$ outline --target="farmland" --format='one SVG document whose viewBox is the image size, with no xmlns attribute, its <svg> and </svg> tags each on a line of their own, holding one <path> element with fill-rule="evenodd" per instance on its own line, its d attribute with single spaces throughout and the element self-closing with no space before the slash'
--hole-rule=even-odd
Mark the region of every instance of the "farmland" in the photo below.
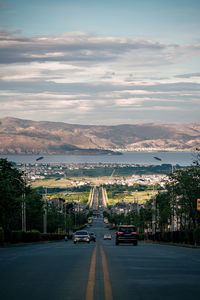
<svg viewBox="0 0 200 300">
<path fill-rule="evenodd" d="M 137 191 L 129 192 L 125 191 L 120 193 L 113 193 L 108 191 L 107 194 L 108 203 L 109 205 L 113 205 L 117 203 L 118 202 L 132 203 L 136 202 L 139 204 L 144 204 L 148 201 L 159 192 L 154 190 L 153 190 L 150 190 L 146 191 Z"/>
<path fill-rule="evenodd" d="M 71 201 L 87 204 L 90 192 L 93 185 L 104 185 L 104 187 L 107 192 L 107 197 L 108 205 L 113 205 L 119 202 L 132 203 L 136 202 L 141 205 L 145 203 L 158 193 L 158 190 L 151 185 L 144 185 L 135 184 L 131 186 L 116 184 L 105 185 L 107 178 L 103 177 L 97 178 L 81 178 L 80 177 L 78 181 L 77 178 L 61 178 L 60 180 L 52 179 L 37 180 L 30 185 L 35 188 L 41 191 L 43 194 L 46 193 L 48 199 L 59 197 L 63 199 L 67 202 L 73 202 Z M 156 188 L 159 188 L 158 184 Z"/>
</svg>

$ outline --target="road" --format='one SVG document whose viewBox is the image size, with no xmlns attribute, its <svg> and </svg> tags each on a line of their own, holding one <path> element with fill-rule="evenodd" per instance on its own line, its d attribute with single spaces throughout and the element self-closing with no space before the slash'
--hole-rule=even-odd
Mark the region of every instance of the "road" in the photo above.
<svg viewBox="0 0 200 300">
<path fill-rule="evenodd" d="M 96 213 L 96 211 L 103 212 L 104 208 L 103 197 L 103 188 L 101 187 L 94 187 L 93 194 L 93 199 L 91 207 L 91 210 L 95 211 Z"/>
<path fill-rule="evenodd" d="M 98 204 L 99 198 L 99 188 L 95 187 L 94 186 L 93 195 L 93 199 L 91 209 L 94 210 L 98 210 L 99 202 Z"/>
<path fill-rule="evenodd" d="M 141 243 L 137 246 L 129 245 L 123 245 L 115 246 L 114 239 L 110 240 L 103 240 L 103 234 L 109 230 L 104 227 L 102 219 L 98 218 L 93 223 L 89 230 L 96 232 L 97 236 L 97 242 L 92 242 L 89 244 L 73 244 L 73 241 L 37 244 L 6 248 L 0 248 L 0 299 L 5 300 L 36 300 L 105 300 L 139 300 L 186 299 L 190 298 L 195 300 L 200 298 L 200 249 L 185 248 L 165 245 Z M 114 235 L 114 231 L 110 231 Z"/>
</svg>

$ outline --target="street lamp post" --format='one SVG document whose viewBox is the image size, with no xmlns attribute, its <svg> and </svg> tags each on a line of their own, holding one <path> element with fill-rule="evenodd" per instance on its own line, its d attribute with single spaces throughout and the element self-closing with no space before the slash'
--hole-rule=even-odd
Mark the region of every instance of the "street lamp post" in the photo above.
<svg viewBox="0 0 200 300">
<path fill-rule="evenodd" d="M 46 235 L 47 233 L 47 187 L 44 188 L 43 186 L 44 190 L 45 190 L 45 195 L 43 197 L 43 207 L 44 211 L 43 216 L 43 234 Z M 42 156 L 39 157 L 34 160 L 37 162 L 44 159 L 44 157 Z M 36 176 L 36 163 L 35 165 L 35 178 Z"/>
<path fill-rule="evenodd" d="M 26 197 L 25 192 L 25 185 L 26 183 L 18 178 L 13 178 L 18 181 L 22 184 L 23 188 L 22 197 L 21 212 L 22 218 L 21 222 L 22 226 L 22 231 L 26 232 L 26 206 L 25 195 Z"/>
<path fill-rule="evenodd" d="M 174 231 L 174 197 L 173 186 L 172 189 L 172 209 L 171 224 L 171 231 Z M 161 161 L 163 160 L 159 157 L 155 156 L 153 158 L 157 160 Z M 172 163 L 171 165 L 171 169 L 172 175 L 174 171 L 174 167 Z"/>
<path fill-rule="evenodd" d="M 25 197 L 25 193 L 23 193 L 22 208 L 22 231 L 26 232 L 26 206 Z"/>
<path fill-rule="evenodd" d="M 155 239 L 156 227 L 156 209 L 155 196 L 153 192 L 153 203 L 152 207 L 153 211 L 152 220 L 152 234 Z M 155 191 L 154 182 L 153 184 L 153 191 Z"/>
<path fill-rule="evenodd" d="M 43 206 L 44 210 L 43 219 L 43 234 L 46 235 L 47 233 L 47 186 L 45 189 L 45 196 L 43 198 Z"/>
</svg>

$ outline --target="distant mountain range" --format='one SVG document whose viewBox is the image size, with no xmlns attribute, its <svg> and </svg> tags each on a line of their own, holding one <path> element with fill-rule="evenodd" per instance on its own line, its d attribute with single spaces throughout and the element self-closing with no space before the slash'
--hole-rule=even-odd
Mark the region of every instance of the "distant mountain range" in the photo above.
<svg viewBox="0 0 200 300">
<path fill-rule="evenodd" d="M 189 124 L 161 124 L 151 123 L 147 124 L 106 126 L 84 125 L 69 124 L 62 122 L 33 121 L 7 117 L 0 120 L 0 154 L 90 154 L 115 154 L 111 151 L 133 150 L 145 151 L 168 150 L 175 150 L 192 151 L 200 147 L 200 124 L 195 123 Z"/>
</svg>

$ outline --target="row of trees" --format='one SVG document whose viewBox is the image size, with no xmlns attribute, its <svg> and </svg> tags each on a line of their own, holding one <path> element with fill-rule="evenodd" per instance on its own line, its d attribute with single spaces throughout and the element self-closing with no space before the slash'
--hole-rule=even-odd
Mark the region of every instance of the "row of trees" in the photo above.
<svg viewBox="0 0 200 300">
<path fill-rule="evenodd" d="M 29 186 L 26 181 L 25 174 L 17 169 L 13 163 L 9 162 L 5 159 L 0 159 L 0 226 L 3 230 L 4 234 L 9 237 L 11 231 L 17 231 L 24 230 L 23 225 L 23 220 L 25 217 L 26 231 L 30 231 L 37 230 L 42 233 L 44 226 L 44 195 Z M 72 203 L 67 204 L 62 211 L 49 202 L 46 208 L 47 232 L 68 231 L 86 222 L 87 218 L 86 216 L 75 212 Z M 24 209 L 26 215 L 24 217 Z"/>
<path fill-rule="evenodd" d="M 5 159 L 0 159 L 0 226 L 2 226 L 5 231 L 14 230 L 18 230 L 22 228 L 23 203 L 26 203 L 26 224 L 28 230 L 36 229 L 41 230 L 42 226 L 43 207 L 43 203 L 41 195 L 36 192 L 36 191 L 26 184 L 26 181 L 23 173 L 18 170 L 13 164 Z"/>
<path fill-rule="evenodd" d="M 166 187 L 168 192 L 158 194 L 155 200 L 155 208 L 153 204 L 153 207 L 155 215 L 155 225 L 156 229 L 161 231 L 165 231 L 170 228 L 171 231 L 178 230 L 193 229 L 200 225 L 200 213 L 197 209 L 197 199 L 200 198 L 200 167 L 197 163 L 195 167 L 191 167 L 186 170 L 179 170 L 171 174 L 168 181 Z"/>
<path fill-rule="evenodd" d="M 200 172 L 199 155 L 194 165 L 186 169 L 182 169 L 170 174 L 167 182 L 166 183 L 166 188 L 165 192 L 161 191 L 142 208 L 138 211 L 133 211 L 126 215 L 108 215 L 110 222 L 116 225 L 121 223 L 124 224 L 132 224 L 136 225 L 141 233 L 148 231 L 153 233 L 159 232 L 178 231 L 193 230 L 200 227 L 200 211 L 197 210 L 197 199 L 200 198 Z"/>
</svg>

